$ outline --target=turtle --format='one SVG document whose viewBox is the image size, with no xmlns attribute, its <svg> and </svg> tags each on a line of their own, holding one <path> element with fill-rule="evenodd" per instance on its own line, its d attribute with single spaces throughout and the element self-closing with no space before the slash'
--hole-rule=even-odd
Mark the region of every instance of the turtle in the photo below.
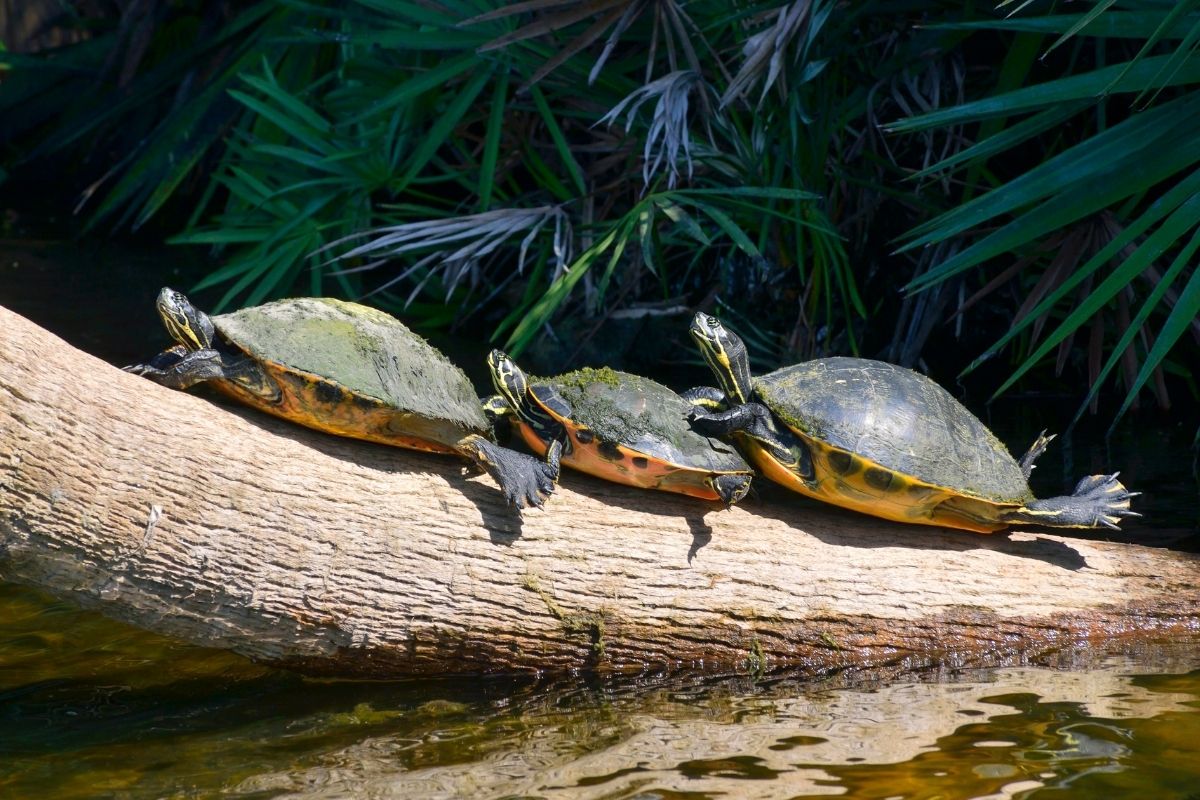
<svg viewBox="0 0 1200 800">
<path fill-rule="evenodd" d="M 688 418 L 700 433 L 732 437 L 762 474 L 792 490 L 829 503 L 890 520 L 991 533 L 1018 522 L 1065 528 L 1117 528 L 1122 517 L 1140 516 L 1129 509 L 1132 495 L 1117 479 L 1117 473 L 1082 478 L 1071 495 L 1037 500 L 1027 483 L 1036 460 L 1053 438 L 1043 432 L 1021 459 L 1017 461 L 990 430 L 938 383 L 920 373 L 889 363 L 862 358 L 832 357 L 803 362 L 752 379 L 746 345 L 716 319 L 702 312 L 695 315 L 690 331 L 721 386 L 693 388 L 682 395 L 695 405 Z"/>
<path fill-rule="evenodd" d="M 528 504 L 540 507 L 552 492 L 558 476 L 557 466 L 500 446 L 491 440 L 492 429 L 471 383 L 461 369 L 390 314 L 364 305 L 330 298 L 290 298 L 211 317 L 199 310 L 181 293 L 166 286 L 158 295 L 156 306 L 163 323 L 176 344 L 145 363 L 124 368 L 170 388 L 185 389 L 204 381 L 233 399 L 276 416 L 332 434 L 434 453 L 459 453 L 492 474 L 508 501 L 519 509 Z"/>
<path fill-rule="evenodd" d="M 608 368 L 586 368 L 550 378 L 530 378 L 501 350 L 492 350 L 487 361 L 498 394 L 484 403 L 492 415 L 507 416 L 520 436 L 533 451 L 600 478 L 632 486 L 662 490 L 732 504 L 744 498 L 754 473 L 737 450 L 719 439 L 692 431 L 685 417 L 692 406 L 671 389 L 650 379 Z"/>
</svg>

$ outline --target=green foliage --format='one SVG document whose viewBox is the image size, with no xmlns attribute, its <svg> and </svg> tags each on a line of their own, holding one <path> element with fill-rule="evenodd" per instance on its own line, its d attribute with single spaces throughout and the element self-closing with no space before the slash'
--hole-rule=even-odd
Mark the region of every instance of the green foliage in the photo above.
<svg viewBox="0 0 1200 800">
<path fill-rule="evenodd" d="M 997 8 L 932 0 L 593 0 L 438 0 L 270 0 L 224 4 L 150 0 L 153 36 L 126 17 L 80 20 L 81 41 L 44 54 L 0 53 L 0 110 L 6 167 L 53 155 L 101 165 L 82 192 L 89 224 L 121 228 L 189 211 L 175 243 L 212 247 L 222 262 L 199 286 L 221 288 L 220 308 L 299 292 L 369 298 L 430 329 L 474 315 L 514 355 L 577 316 L 600 321 L 626 305 L 714 305 L 740 325 L 762 366 L 835 352 L 863 353 L 919 365 L 936 326 L 984 317 L 1005 327 L 968 370 L 1008 348 L 1015 362 L 997 392 L 1034 379 L 1041 367 L 1088 374 L 1091 403 L 1113 373 L 1123 376 L 1126 408 L 1147 385 L 1166 403 L 1165 371 L 1188 372 L 1176 356 L 1189 329 L 1200 338 L 1200 285 L 1194 259 L 1200 236 L 1200 0 L 1010 1 Z"/>
<path fill-rule="evenodd" d="M 907 232 L 902 251 L 951 240 L 990 225 L 966 247 L 910 281 L 908 288 L 917 292 L 1015 254 L 1029 254 L 1022 266 L 1044 265 L 1044 271 L 1010 330 L 968 367 L 969 371 L 1013 341 L 1024 337 L 1022 360 L 996 393 L 1006 390 L 1082 328 L 1091 323 L 1089 402 L 1118 363 L 1124 365 L 1126 396 L 1116 419 L 1130 407 L 1189 326 L 1200 334 L 1200 271 L 1194 264 L 1200 235 L 1200 92 L 1193 87 L 1200 82 L 1200 1 L 1184 0 L 1174 3 L 1129 0 L 1115 10 L 1112 0 L 1098 0 L 1077 14 L 945 24 L 943 28 L 1037 31 L 1060 34 L 1045 51 L 1073 44 L 1071 74 L 899 121 L 891 130 L 910 131 L 995 119 L 1007 120 L 1033 112 L 1006 129 L 1001 125 L 970 148 L 925 170 L 925 174 L 959 170 L 1009 151 L 1054 126 L 1078 125 L 1078 134 L 1054 143 L 1040 162 Z M 1103 215 L 1107 214 L 1103 232 L 1089 248 L 1076 247 L 1068 258 L 1037 250 Z M 1102 359 L 1106 329 L 1120 334 Z M 1058 320 L 1046 336 L 1039 335 L 1050 314 Z M 1151 331 L 1151 319 L 1162 318 L 1155 336 Z M 1134 43 L 1107 47 L 1116 37 Z M 1158 265 L 1160 258 L 1172 259 L 1164 273 Z M 1159 371 L 1159 400 L 1167 402 Z M 1061 372 L 1066 353 L 1060 348 L 1057 364 Z M 1130 319 L 1129 306 L 1140 302 L 1138 313 Z M 1111 325 L 1102 321 L 1108 312 L 1116 318 Z"/>
<path fill-rule="evenodd" d="M 818 348 L 817 331 L 841 330 L 854 341 L 846 320 L 867 313 L 841 232 L 820 202 L 839 127 L 866 112 L 861 95 L 814 139 L 815 81 L 831 62 L 820 36 L 834 5 L 823 0 L 790 4 L 621 0 L 584 4 L 538 1 L 512 5 L 456 0 L 437 9 L 411 0 L 359 0 L 327 6 L 289 0 L 251 4 L 208 35 L 123 70 L 132 80 L 77 107 L 30 156 L 60 151 L 98 133 L 112 137 L 137 106 L 148 118 L 104 180 L 90 188 L 92 223 L 141 225 L 195 179 L 208 176 L 185 231 L 171 241 L 216 247 L 225 262 L 200 284 L 225 289 L 219 308 L 299 291 L 373 296 L 437 326 L 454 317 L 438 304 L 501 310 L 495 330 L 518 353 L 557 316 L 573 306 L 594 314 L 613 305 L 717 291 L 747 308 L 766 299 L 762 293 L 734 296 L 742 288 L 727 279 L 732 263 L 753 263 L 766 282 L 785 285 L 810 333 L 802 350 Z M 485 225 L 474 237 L 486 240 L 489 213 L 554 207 L 562 223 L 466 252 L 439 249 L 437 236 L 403 251 L 413 262 L 363 262 L 362 234 L 474 219 Z M 3 108 L 12 110 L 49 90 L 78 91 L 77 74 L 101 66 L 130 36 L 111 20 L 87 41 L 51 54 L 16 59 L 26 85 L 5 85 Z M 205 7 L 197 3 L 175 13 L 156 33 L 165 44 L 171 26 L 204 27 Z M 44 118 L 26 113 L 13 139 L 38 130 Z M 878 8 L 864 8 L 841 22 L 846 30 L 870 19 Z M 171 92 L 201 70 L 215 79 Z M 327 247 L 356 238 L 360 246 L 341 254 Z M 840 58 L 847 65 L 866 58 L 865 48 Z M 796 315 L 784 306 L 772 314 L 784 320 Z"/>
</svg>

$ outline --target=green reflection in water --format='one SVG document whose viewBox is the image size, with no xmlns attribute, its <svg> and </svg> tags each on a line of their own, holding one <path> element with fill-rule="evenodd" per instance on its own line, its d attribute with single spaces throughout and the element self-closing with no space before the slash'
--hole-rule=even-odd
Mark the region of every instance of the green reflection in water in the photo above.
<svg viewBox="0 0 1200 800">
<path fill-rule="evenodd" d="M 321 682 L 262 667 L 227 653 L 178 644 L 64 605 L 22 588 L 0 584 L 0 797 L 123 798 L 221 796 L 263 798 L 284 796 L 658 798 L 845 796 L 855 798 L 1073 798 L 1120 797 L 1197 799 L 1200 790 L 1200 650 L 1185 650 L 1168 663 L 1111 663 L 1085 673 L 1027 669 L 978 671 L 945 683 L 831 684 L 783 676 L 762 680 L 684 676 L 614 679 Z"/>
</svg>

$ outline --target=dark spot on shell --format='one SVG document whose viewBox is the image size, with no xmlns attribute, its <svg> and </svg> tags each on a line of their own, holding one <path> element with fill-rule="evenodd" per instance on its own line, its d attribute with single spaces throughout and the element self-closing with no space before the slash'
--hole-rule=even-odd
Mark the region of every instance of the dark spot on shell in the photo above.
<svg viewBox="0 0 1200 800">
<path fill-rule="evenodd" d="M 913 484 L 908 487 L 907 494 L 915 499 L 922 500 L 932 495 L 935 490 L 931 487 L 919 484 Z"/>
<path fill-rule="evenodd" d="M 855 470 L 856 467 L 854 458 L 848 453 L 840 451 L 831 451 L 827 457 L 828 462 L 831 468 L 838 474 L 845 475 Z"/>
<path fill-rule="evenodd" d="M 575 438 L 582 444 L 590 444 L 594 439 L 594 432 L 586 428 L 582 428 L 575 431 Z"/>
<path fill-rule="evenodd" d="M 375 408 L 380 404 L 376 401 L 363 395 L 353 394 L 351 396 L 354 403 L 358 408 L 371 410 Z"/>
<path fill-rule="evenodd" d="M 325 381 L 319 381 L 315 383 L 315 391 L 316 397 L 321 403 L 329 405 L 336 405 L 344 401 L 345 394 L 341 387 L 336 384 Z"/>
<path fill-rule="evenodd" d="M 864 481 L 871 487 L 880 491 L 889 491 L 892 489 L 893 477 L 893 473 L 886 470 L 872 467 L 865 471 L 863 477 Z"/>
<path fill-rule="evenodd" d="M 619 448 L 615 443 L 608 441 L 601 441 L 598 446 L 601 456 L 610 461 L 621 461 L 624 457 Z"/>
<path fill-rule="evenodd" d="M 644 469 L 648 468 L 649 462 L 647 458 L 639 456 L 633 457 L 632 462 L 635 467 L 639 469 Z"/>
</svg>

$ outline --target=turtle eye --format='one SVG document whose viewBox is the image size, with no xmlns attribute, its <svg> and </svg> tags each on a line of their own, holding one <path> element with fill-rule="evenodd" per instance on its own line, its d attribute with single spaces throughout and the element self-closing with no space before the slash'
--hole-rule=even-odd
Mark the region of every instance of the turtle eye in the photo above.
<svg viewBox="0 0 1200 800">
<path fill-rule="evenodd" d="M 693 320 L 690 330 L 693 336 L 702 341 L 711 342 L 716 342 L 721 328 L 721 324 L 716 318 L 701 312 L 697 312 Z"/>
</svg>

